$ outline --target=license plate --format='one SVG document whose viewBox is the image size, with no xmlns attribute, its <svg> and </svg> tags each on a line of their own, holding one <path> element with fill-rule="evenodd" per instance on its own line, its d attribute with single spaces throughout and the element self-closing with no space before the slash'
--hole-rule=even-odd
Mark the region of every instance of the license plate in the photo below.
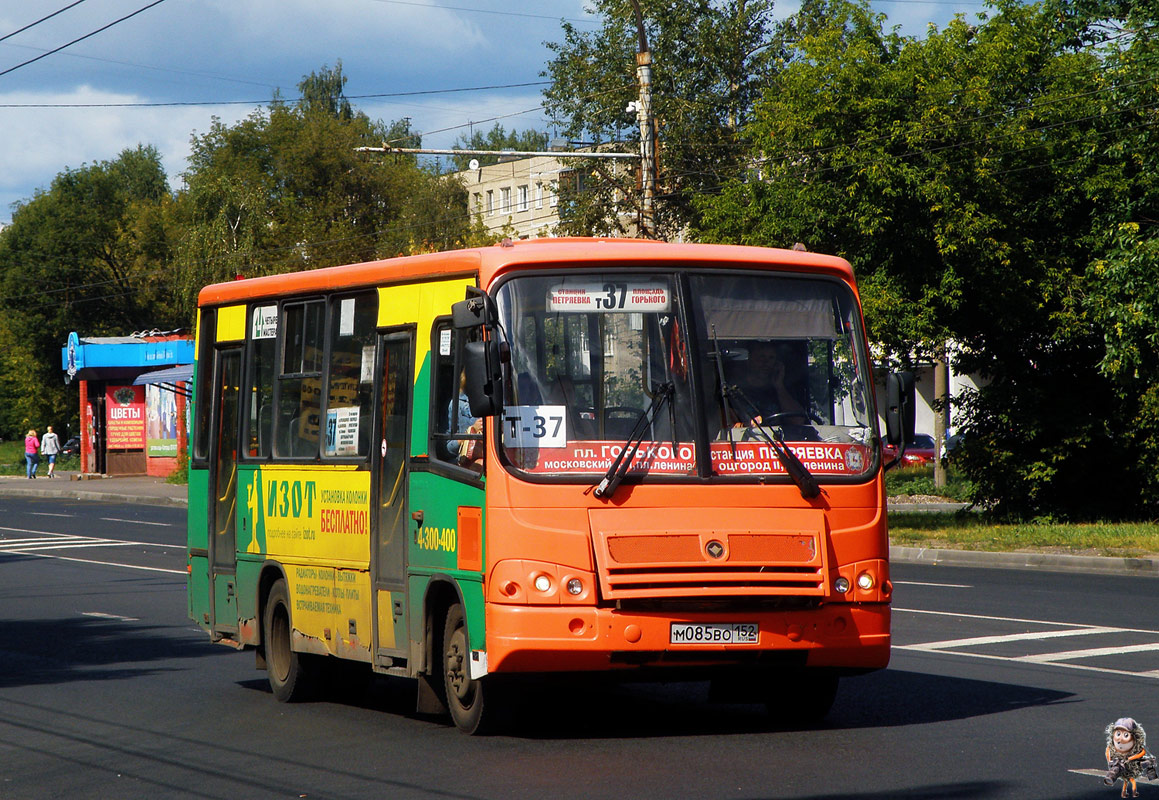
<svg viewBox="0 0 1159 800">
<path fill-rule="evenodd" d="M 759 626 L 755 623 L 670 623 L 670 644 L 759 644 Z"/>
</svg>

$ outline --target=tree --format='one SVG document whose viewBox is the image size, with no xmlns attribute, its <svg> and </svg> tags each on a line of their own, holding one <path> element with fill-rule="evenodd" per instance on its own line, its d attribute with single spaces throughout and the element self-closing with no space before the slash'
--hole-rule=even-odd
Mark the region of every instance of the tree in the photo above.
<svg viewBox="0 0 1159 800">
<path fill-rule="evenodd" d="M 1091 487 L 1091 459 L 1121 449 L 1130 420 L 1109 404 L 1110 385 L 1100 369 L 1104 344 L 1083 299 L 1090 256 L 1106 243 L 1106 223 L 1149 193 L 1125 158 L 1114 154 L 1129 123 L 1108 81 L 1106 57 L 1057 24 L 1059 15 L 1047 7 L 1000 3 L 992 17 L 971 25 L 960 17 L 920 41 L 882 30 L 882 19 L 863 4 L 839 2 L 807 4 L 786 26 L 796 35 L 746 131 L 755 155 L 750 174 L 696 200 L 702 216 L 693 234 L 707 240 L 786 246 L 796 241 L 849 258 L 858 275 L 872 339 L 899 362 L 925 357 L 950 338 L 958 343 L 957 369 L 982 372 L 991 382 L 965 404 L 966 440 L 960 461 L 994 513 L 1016 516 L 1118 516 L 1136 510 L 1141 471 L 1130 458 L 1100 459 L 1098 488 Z"/>
<path fill-rule="evenodd" d="M 194 138 L 185 189 L 180 198 L 184 238 L 180 252 L 185 300 L 192 309 L 197 291 L 206 284 L 242 275 L 253 276 L 369 260 L 406 253 L 448 248 L 463 242 L 471 230 L 464 189 L 456 182 L 420 165 L 414 157 L 359 154 L 357 147 L 380 145 L 384 140 L 415 139 L 405 121 L 386 126 L 354 111 L 340 94 L 345 79 L 338 69 L 302 79 L 302 100 L 292 106 L 278 100 L 232 127 L 215 120 L 208 133 Z"/>
<path fill-rule="evenodd" d="M 520 132 L 515 130 L 507 131 L 497 122 L 488 132 L 474 131 L 469 135 L 460 136 L 453 149 L 474 150 L 493 150 L 540 151 L 545 150 L 548 144 L 548 137 L 546 133 L 530 130 Z M 471 159 L 477 159 L 481 166 L 497 164 L 500 156 L 453 155 L 451 159 L 455 169 L 459 171 L 466 170 Z"/>
<path fill-rule="evenodd" d="M 343 93 L 347 79 L 342 73 L 341 59 L 333 70 L 324 65 L 320 71 L 303 77 L 298 86 L 300 93 L 299 107 L 304 115 L 319 114 L 347 121 L 354 117 L 353 107 Z"/>
<path fill-rule="evenodd" d="M 147 329 L 179 327 L 184 317 L 171 290 L 169 267 L 174 239 L 171 199 L 159 155 L 153 147 L 141 146 L 123 151 L 117 159 L 60 172 L 49 187 L 15 209 L 11 225 L 0 234 L 0 301 L 4 310 L 0 324 L 0 429 L 6 436 L 24 432 L 31 422 L 40 428 L 48 420 L 74 419 L 76 411 L 63 386 L 60 353 L 70 330 L 89 335 L 112 335 Z"/>
<path fill-rule="evenodd" d="M 642 6 L 646 38 L 653 57 L 652 92 L 654 115 L 658 123 L 660 177 L 657 190 L 656 223 L 662 239 L 678 235 L 691 218 L 690 196 L 712 190 L 727 178 L 735 175 L 745 155 L 743 131 L 761 87 L 773 65 L 778 48 L 770 0 L 677 0 Z M 627 104 L 638 99 L 636 56 L 640 43 L 630 0 L 597 0 L 594 10 L 603 15 L 603 26 L 596 32 L 581 32 L 564 22 L 564 41 L 548 45 L 555 54 L 545 73 L 553 82 L 545 92 L 547 110 L 568 138 L 598 144 L 617 141 L 623 149 L 639 146 L 639 130 Z M 577 180 L 573 197 L 560 190 L 565 201 L 561 214 L 564 229 L 574 234 L 618 229 L 619 198 L 628 198 L 627 211 L 640 202 L 636 172 L 592 167 L 585 169 L 582 190 Z"/>
</svg>

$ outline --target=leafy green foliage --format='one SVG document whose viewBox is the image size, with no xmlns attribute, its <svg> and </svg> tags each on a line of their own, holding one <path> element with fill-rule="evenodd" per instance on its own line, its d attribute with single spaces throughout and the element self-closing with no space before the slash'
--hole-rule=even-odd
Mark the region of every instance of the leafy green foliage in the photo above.
<svg viewBox="0 0 1159 800">
<path fill-rule="evenodd" d="M 359 154 L 355 148 L 386 142 L 419 145 L 406 120 L 385 125 L 356 110 L 342 93 L 346 80 L 339 65 L 305 76 L 299 86 L 301 100 L 290 106 L 276 97 L 269 107 L 230 127 L 215 119 L 208 132 L 194 138 L 183 191 L 172 194 L 156 149 L 144 146 L 124 151 L 115 159 L 60 172 L 49 187 L 15 209 L 12 223 L 0 235 L 0 436 L 22 435 L 25 429 L 53 424 L 62 430 L 77 418 L 76 395 L 61 380 L 61 351 L 70 330 L 85 336 L 122 335 L 147 329 L 192 328 L 197 291 L 209 282 L 359 261 L 489 241 L 480 226 L 471 222 L 462 185 L 419 164 L 415 158 Z"/>
<path fill-rule="evenodd" d="M 976 493 L 998 515 L 1079 517 L 1137 514 L 1146 470 L 1139 461 L 1128 397 L 1116 398 L 1102 362 L 1105 341 L 1093 322 L 1087 263 L 1106 242 L 1108 221 L 1154 207 L 1153 181 L 1130 145 L 1146 108 L 1137 98 L 1142 82 L 1116 82 L 1130 58 L 1082 45 L 1078 21 L 1060 29 L 1056 8 L 1002 2 L 991 17 L 971 25 L 960 17 L 920 41 L 882 30 L 882 19 L 863 4 L 837 1 L 806 4 L 786 25 L 796 35 L 746 131 L 756 154 L 751 173 L 697 199 L 696 237 L 707 240 L 783 246 L 796 242 L 848 258 L 858 274 L 871 337 L 896 364 L 927 358 L 947 341 L 955 341 L 954 364 L 960 372 L 979 372 L 990 382 L 954 412 L 968 421 L 960 462 Z"/>
<path fill-rule="evenodd" d="M 653 56 L 652 95 L 660 152 L 655 223 L 662 238 L 677 237 L 691 217 L 690 195 L 713 189 L 727 176 L 735 175 L 746 154 L 741 135 L 778 49 L 770 0 L 703 1 L 642 4 L 645 38 Z M 635 65 L 640 43 L 631 0 L 596 0 L 594 10 L 604 16 L 599 31 L 581 32 L 564 22 L 562 42 L 548 44 L 555 56 L 546 69 L 553 83 L 545 93 L 547 109 L 567 138 L 599 144 L 617 141 L 619 149 L 639 152 L 640 133 L 635 114 L 625 109 L 640 96 Z M 565 231 L 572 233 L 603 233 L 622 229 L 621 214 L 633 214 L 639 207 L 637 164 L 630 168 L 587 169 L 583 185 L 560 186 L 566 202 L 561 212 Z"/>
<path fill-rule="evenodd" d="M 340 67 L 302 80 L 302 101 L 293 107 L 277 102 L 230 127 L 216 120 L 208 132 L 195 138 L 180 205 L 183 239 L 178 254 L 185 306 L 192 309 L 197 291 L 204 285 L 242 275 L 249 277 L 363 261 L 401 254 L 449 248 L 466 241 L 471 234 L 464 189 L 458 183 L 418 164 L 413 156 L 363 155 L 356 148 L 379 145 L 385 140 L 415 144 L 407 124 L 383 125 L 353 111 L 340 91 L 345 81 Z"/>
<path fill-rule="evenodd" d="M 0 236 L 0 299 L 4 312 L 0 317 L 0 432 L 10 437 L 51 423 L 61 429 L 78 415 L 61 380 L 61 349 L 70 330 L 90 335 L 119 335 L 144 329 L 179 327 L 184 316 L 174 301 L 166 273 L 173 247 L 172 202 L 157 150 L 144 146 L 122 152 L 117 159 L 61 172 L 47 189 L 16 208 L 11 225 Z"/>
<path fill-rule="evenodd" d="M 542 151 L 546 149 L 548 144 L 548 137 L 546 133 L 532 130 L 519 131 L 513 130 L 507 131 L 501 124 L 497 123 L 486 133 L 476 130 L 467 135 L 461 136 L 453 149 L 474 150 L 487 150 Z M 493 165 L 499 162 L 500 155 L 471 155 L 467 154 L 450 156 L 455 170 L 466 170 L 472 158 L 477 160 L 481 166 Z"/>
</svg>

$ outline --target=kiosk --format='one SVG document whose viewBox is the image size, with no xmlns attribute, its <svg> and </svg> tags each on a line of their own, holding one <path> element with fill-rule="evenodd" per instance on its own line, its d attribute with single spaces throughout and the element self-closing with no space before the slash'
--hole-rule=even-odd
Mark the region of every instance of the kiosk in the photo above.
<svg viewBox="0 0 1159 800">
<path fill-rule="evenodd" d="M 79 388 L 81 475 L 149 475 L 166 477 L 178 467 L 178 453 L 187 451 L 187 401 L 193 373 L 193 340 L 181 331 L 150 331 L 119 337 L 81 337 L 71 332 L 61 353 L 66 383 L 78 382 Z"/>
</svg>

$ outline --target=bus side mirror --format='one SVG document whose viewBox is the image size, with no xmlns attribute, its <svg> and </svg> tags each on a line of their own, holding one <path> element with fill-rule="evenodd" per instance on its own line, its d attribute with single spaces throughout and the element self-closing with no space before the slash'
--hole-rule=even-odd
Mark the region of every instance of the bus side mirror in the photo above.
<svg viewBox="0 0 1159 800">
<path fill-rule="evenodd" d="M 886 416 L 887 440 L 890 444 L 902 447 L 913 439 L 915 426 L 915 390 L 914 373 L 908 372 L 889 373 L 886 384 Z"/>
<path fill-rule="evenodd" d="M 476 417 L 487 417 L 497 414 L 501 409 L 501 368 L 500 349 L 496 338 L 491 338 L 485 341 L 468 342 L 464 344 L 463 363 L 466 379 L 465 389 L 470 406 L 471 414 Z"/>
<path fill-rule="evenodd" d="M 451 305 L 452 327 L 458 330 L 475 328 L 483 326 L 489 328 L 496 324 L 498 316 L 493 300 L 483 292 L 470 286 L 467 291 L 468 295 L 467 299 L 455 303 Z"/>
</svg>

